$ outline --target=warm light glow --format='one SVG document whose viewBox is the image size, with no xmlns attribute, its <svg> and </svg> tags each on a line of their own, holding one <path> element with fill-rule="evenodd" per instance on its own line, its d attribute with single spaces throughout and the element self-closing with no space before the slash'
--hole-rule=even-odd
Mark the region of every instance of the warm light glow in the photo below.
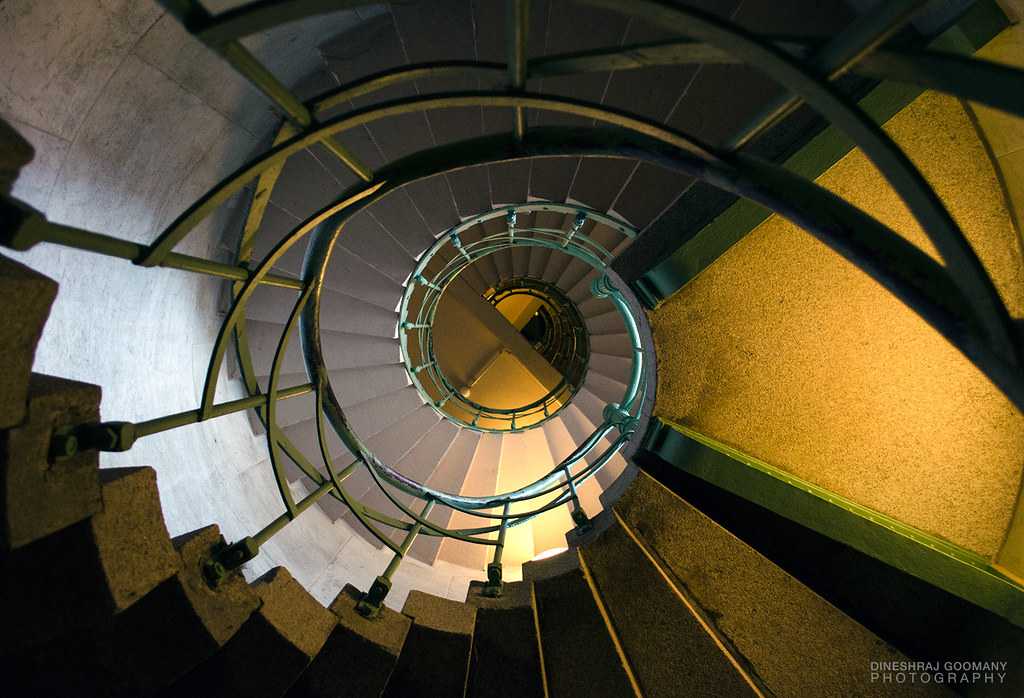
<svg viewBox="0 0 1024 698">
<path fill-rule="evenodd" d="M 530 561 L 537 561 L 546 559 L 567 551 L 568 547 L 557 547 L 546 550 L 534 556 Z"/>
</svg>

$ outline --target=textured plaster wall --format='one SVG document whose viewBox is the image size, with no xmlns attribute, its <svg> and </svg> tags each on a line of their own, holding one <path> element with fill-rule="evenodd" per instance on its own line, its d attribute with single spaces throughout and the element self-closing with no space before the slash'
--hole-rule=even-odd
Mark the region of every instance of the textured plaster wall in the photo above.
<svg viewBox="0 0 1024 698">
<path fill-rule="evenodd" d="M 994 166 L 1003 186 L 1008 207 L 1016 226 L 1018 237 L 1024 232 L 1024 120 L 977 104 L 972 104 L 970 108 L 975 117 L 980 134 L 988 146 L 994 161 Z M 1024 69 L 1024 25 L 1018 24 L 1006 29 L 977 53 L 979 57 Z M 1020 579 L 1024 580 L 1024 489 L 1018 496 L 1015 517 L 997 559 L 1003 565 Z M 1021 21 L 1024 3 L 1015 1 L 1016 18 Z"/>
<path fill-rule="evenodd" d="M 36 147 L 36 158 L 17 181 L 13 194 L 57 221 L 140 242 L 149 242 L 191 202 L 262 147 L 277 119 L 265 98 L 188 34 L 152 0 L 7 0 L 0 5 L 0 113 Z M 96 255 L 44 245 L 16 257 L 60 282 L 60 292 L 38 352 L 34 370 L 102 385 L 102 418 L 135 421 L 195 408 L 220 319 L 222 283 L 174 270 L 146 269 Z M 105 454 L 102 466 L 145 465 L 156 467 L 166 522 L 172 536 L 216 521 L 229 540 L 255 532 L 284 510 L 266 459 L 266 446 L 253 436 L 247 416 L 240 414 L 142 439 L 128 454 Z M 347 580 L 366 588 L 389 557 L 314 507 L 273 539 L 246 572 L 250 577 L 281 563 L 326 603 Z M 316 46 L 376 11 L 336 13 L 246 39 L 246 44 L 286 83 L 303 95 L 303 79 L 323 64 Z M 400 607 L 411 584 L 435 593 L 463 599 L 470 572 L 453 566 L 417 569 L 408 564 L 398 573 L 389 603 Z M 223 228 L 239 215 L 234 200 L 177 250 L 227 260 L 229 252 L 220 246 Z M 223 378 L 218 400 L 242 396 L 240 386 Z"/>
<path fill-rule="evenodd" d="M 651 315 L 659 363 L 657 412 L 844 496 L 985 555 L 994 555 L 1002 543 L 1019 489 L 1024 458 L 1024 419 L 966 359 L 914 314 L 865 275 L 790 222 L 774 215 Z M 1013 228 L 993 166 L 963 106 L 951 98 L 927 92 L 885 126 L 938 191 L 991 273 L 1013 316 L 1024 316 L 1024 284 L 1019 237 Z M 870 213 L 934 256 L 934 250 L 903 204 L 861 153 L 855 150 L 823 175 L 818 182 Z"/>
</svg>

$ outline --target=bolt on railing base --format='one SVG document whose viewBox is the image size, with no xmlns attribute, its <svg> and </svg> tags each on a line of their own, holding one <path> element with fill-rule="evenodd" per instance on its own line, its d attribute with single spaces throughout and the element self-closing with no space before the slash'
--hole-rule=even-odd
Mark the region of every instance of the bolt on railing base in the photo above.
<svg viewBox="0 0 1024 698">
<path fill-rule="evenodd" d="M 487 569 L 487 581 L 483 587 L 482 594 L 487 597 L 496 598 L 501 596 L 503 591 L 502 572 L 502 568 L 501 563 L 489 563 Z"/>
<path fill-rule="evenodd" d="M 203 574 L 207 583 L 211 588 L 216 589 L 220 583 L 243 564 L 255 558 L 259 552 L 259 544 L 253 537 L 248 536 L 230 545 L 222 541 L 213 547 L 210 552 L 210 557 L 203 563 Z"/>
<path fill-rule="evenodd" d="M 136 424 L 130 422 L 116 421 L 66 426 L 55 429 L 51 438 L 50 453 L 51 460 L 63 460 L 72 457 L 81 451 L 96 450 L 108 452 L 123 452 L 131 449 L 137 438 Z"/>
<path fill-rule="evenodd" d="M 571 512 L 571 517 L 579 533 L 586 533 L 590 531 L 593 525 L 591 520 L 582 508 L 578 508 Z"/>
<path fill-rule="evenodd" d="M 382 603 L 390 591 L 392 584 L 389 578 L 382 576 L 378 576 L 372 584 L 369 590 L 356 605 L 356 611 L 367 618 L 375 618 L 380 615 Z"/>
</svg>

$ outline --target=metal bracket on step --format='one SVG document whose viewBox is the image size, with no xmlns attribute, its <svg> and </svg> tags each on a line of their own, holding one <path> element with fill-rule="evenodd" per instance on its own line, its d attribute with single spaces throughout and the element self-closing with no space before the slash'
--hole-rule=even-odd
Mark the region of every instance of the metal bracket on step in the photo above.
<svg viewBox="0 0 1024 698">
<path fill-rule="evenodd" d="M 576 526 L 577 530 L 581 533 L 586 533 L 592 528 L 592 524 L 591 520 L 583 509 L 580 507 L 575 509 L 571 513 L 571 517 Z"/>
<path fill-rule="evenodd" d="M 254 538 L 248 536 L 232 544 L 228 544 L 222 540 L 212 548 L 209 559 L 205 560 L 202 566 L 203 575 L 209 587 L 215 590 L 222 581 L 243 564 L 255 558 L 259 552 L 259 545 Z"/>
<path fill-rule="evenodd" d="M 51 438 L 50 457 L 54 460 L 63 460 L 74 456 L 81 451 L 96 450 L 108 452 L 122 452 L 131 449 L 137 438 L 136 424 L 129 422 L 104 422 L 61 427 L 55 430 Z"/>
<path fill-rule="evenodd" d="M 377 617 L 380 613 L 383 602 L 390 591 L 392 585 L 390 579 L 379 575 L 372 584 L 368 592 L 364 594 L 362 599 L 357 603 L 356 608 L 357 612 L 368 618 L 372 618 Z"/>
<path fill-rule="evenodd" d="M 489 563 L 487 569 L 487 581 L 483 588 L 482 592 L 484 596 L 495 598 L 501 596 L 503 591 L 502 572 L 502 567 L 501 563 Z"/>
</svg>

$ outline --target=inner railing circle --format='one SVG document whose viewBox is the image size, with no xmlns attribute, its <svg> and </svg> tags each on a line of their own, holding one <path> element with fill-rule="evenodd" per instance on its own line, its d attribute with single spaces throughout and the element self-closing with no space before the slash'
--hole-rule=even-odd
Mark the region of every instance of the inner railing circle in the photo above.
<svg viewBox="0 0 1024 698">
<path fill-rule="evenodd" d="M 545 296 L 560 309 L 555 319 L 568 327 L 569 351 L 575 352 L 566 360 L 564 378 L 541 398 L 515 408 L 499 408 L 488 406 L 470 398 L 450 379 L 437 355 L 433 333 L 439 304 L 446 290 L 469 266 L 490 255 L 518 248 L 538 247 L 551 249 L 582 261 L 600 274 L 605 271 L 614 253 L 584 231 L 588 223 L 607 225 L 625 237 L 635 237 L 635 232 L 620 221 L 581 206 L 544 203 L 503 207 L 469 219 L 444 232 L 419 260 L 406 285 L 399 311 L 398 330 L 404 363 L 411 381 L 426 404 L 431 405 L 440 416 L 463 427 L 483 432 L 521 431 L 538 427 L 565 408 L 582 385 L 586 373 L 589 344 L 583 320 L 574 304 L 553 285 L 538 279 L 527 278 L 515 281 L 523 291 Z M 573 222 L 567 230 L 519 223 L 528 215 L 540 212 L 569 215 Z M 463 234 L 475 226 L 497 218 L 507 223 L 500 231 L 486 234 L 471 242 L 463 240 Z M 506 279 L 487 291 L 491 300 L 499 294 L 507 294 L 514 280 Z"/>
</svg>

